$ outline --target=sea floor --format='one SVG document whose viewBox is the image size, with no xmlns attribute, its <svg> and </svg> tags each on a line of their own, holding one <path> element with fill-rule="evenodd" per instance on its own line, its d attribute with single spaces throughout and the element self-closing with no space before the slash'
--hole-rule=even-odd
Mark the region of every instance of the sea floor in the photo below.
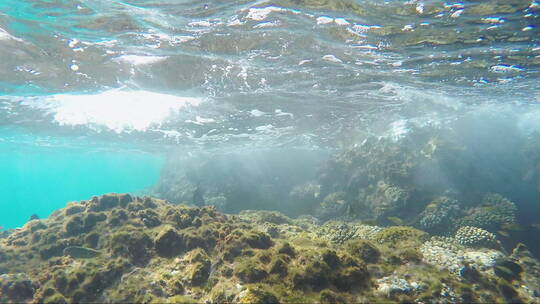
<svg viewBox="0 0 540 304">
<path fill-rule="evenodd" d="M 434 237 L 423 231 L 407 226 L 380 227 L 356 222 L 331 221 L 320 225 L 315 218 L 307 216 L 292 219 L 278 212 L 262 211 L 246 211 L 236 215 L 223 214 L 212 207 L 199 208 L 172 204 L 162 200 L 128 195 L 109 194 L 78 203 L 71 203 L 53 213 L 49 218 L 30 221 L 21 228 L 5 233 L 0 241 L 0 302 L 63 303 L 88 302 L 113 303 L 376 303 L 400 302 L 431 303 L 502 303 L 513 302 L 540 303 L 539 290 L 540 264 L 522 243 L 509 252 L 497 246 L 462 245 L 457 238 Z"/>
</svg>

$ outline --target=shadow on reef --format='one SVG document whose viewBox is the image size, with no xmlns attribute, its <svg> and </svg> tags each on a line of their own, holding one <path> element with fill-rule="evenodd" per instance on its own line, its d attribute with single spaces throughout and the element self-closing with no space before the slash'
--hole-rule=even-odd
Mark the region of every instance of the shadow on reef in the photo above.
<svg viewBox="0 0 540 304">
<path fill-rule="evenodd" d="M 411 225 L 439 236 L 452 236 L 463 227 L 480 228 L 498 237 L 506 248 L 513 248 L 519 240 L 525 242 L 536 255 L 540 256 L 540 243 L 537 220 L 540 216 L 540 135 L 522 131 L 515 116 L 489 113 L 467 115 L 446 125 L 422 127 L 404 124 L 405 132 L 383 136 L 368 136 L 360 142 L 332 155 L 311 150 L 249 152 L 202 156 L 181 160 L 171 158 L 168 165 L 163 168 L 162 177 L 155 190 L 156 195 L 171 201 L 200 205 L 215 205 L 220 211 L 231 212 L 252 209 L 278 210 L 290 216 L 309 214 L 324 222 L 331 219 L 360 220 L 381 225 Z"/>
<path fill-rule="evenodd" d="M 221 214 L 213 207 L 187 207 L 148 197 L 133 197 L 127 194 L 108 194 L 78 203 L 70 203 L 46 219 L 34 219 L 0 239 L 0 303 L 76 303 L 81 302 L 124 303 L 341 303 L 412 302 L 435 303 L 478 302 L 540 302 L 540 265 L 521 243 L 509 255 L 499 250 L 495 239 L 487 232 L 479 228 L 467 228 L 452 237 L 432 237 L 426 232 L 407 226 L 378 227 L 354 222 L 330 221 L 323 225 L 316 224 L 308 217 L 292 219 L 278 212 L 252 211 L 236 215 Z"/>
</svg>

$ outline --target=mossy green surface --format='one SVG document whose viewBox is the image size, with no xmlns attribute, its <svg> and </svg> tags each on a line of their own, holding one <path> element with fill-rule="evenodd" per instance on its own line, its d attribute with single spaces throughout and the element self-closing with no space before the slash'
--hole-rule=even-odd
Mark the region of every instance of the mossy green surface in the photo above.
<svg viewBox="0 0 540 304">
<path fill-rule="evenodd" d="M 0 276 L 0 303 L 65 303 L 82 302 L 141 303 L 302 303 L 400 302 L 446 302 L 470 300 L 485 302 L 492 300 L 512 301 L 524 299 L 518 287 L 523 277 L 531 278 L 523 267 L 515 259 L 499 264 L 495 274 L 479 273 L 466 279 L 423 263 L 418 249 L 427 238 L 426 232 L 405 226 L 394 226 L 379 230 L 370 241 L 355 236 L 344 244 L 328 242 L 318 231 L 320 225 L 305 223 L 296 226 L 292 221 L 273 223 L 276 235 L 266 233 L 267 223 L 259 219 L 269 217 L 267 213 L 255 217 L 225 215 L 210 207 L 192 208 L 155 199 L 110 194 L 77 204 L 72 203 L 47 219 L 35 220 L 0 240 L 0 268 L 4 274 Z M 378 281 L 389 276 L 415 282 L 424 287 L 402 294 L 381 294 Z M 279 222 L 281 216 L 271 213 L 271 220 Z"/>
</svg>

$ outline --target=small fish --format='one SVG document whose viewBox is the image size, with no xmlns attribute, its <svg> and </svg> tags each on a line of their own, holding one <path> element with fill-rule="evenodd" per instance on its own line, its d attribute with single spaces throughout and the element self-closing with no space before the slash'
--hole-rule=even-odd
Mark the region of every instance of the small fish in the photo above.
<svg viewBox="0 0 540 304">
<path fill-rule="evenodd" d="M 397 217 L 387 217 L 387 221 L 388 220 L 394 224 L 399 226 L 402 225 L 403 225 L 403 220 Z"/>
<path fill-rule="evenodd" d="M 5 229 L 4 228 L 3 226 L 0 226 L 0 231 Z"/>
<path fill-rule="evenodd" d="M 510 234 L 506 231 L 504 231 L 500 230 L 502 231 L 497 231 L 497 233 L 505 237 L 510 237 Z"/>
<path fill-rule="evenodd" d="M 536 224 L 531 224 L 532 227 L 538 229 L 540 229 L 540 223 L 534 223 Z"/>
<path fill-rule="evenodd" d="M 84 247 L 72 246 L 73 247 L 68 247 L 63 250 L 63 254 L 66 255 L 70 256 L 74 258 L 83 258 L 83 259 L 96 257 L 101 254 L 101 252 L 93 249 Z"/>
<path fill-rule="evenodd" d="M 523 227 L 517 224 L 504 224 L 500 227 L 504 230 L 509 231 L 523 231 Z"/>
</svg>

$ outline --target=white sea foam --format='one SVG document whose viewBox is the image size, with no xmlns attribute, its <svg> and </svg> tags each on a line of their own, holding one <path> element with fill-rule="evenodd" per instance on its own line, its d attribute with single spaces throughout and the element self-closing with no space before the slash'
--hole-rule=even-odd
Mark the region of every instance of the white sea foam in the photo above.
<svg viewBox="0 0 540 304">
<path fill-rule="evenodd" d="M 0 28 L 0 40 L 13 40 L 17 41 L 22 42 L 23 40 L 13 36 L 6 31 L 4 29 Z"/>
<path fill-rule="evenodd" d="M 491 71 L 497 73 L 501 73 L 518 72 L 523 71 L 523 68 L 513 65 L 500 64 L 490 67 L 490 69 Z"/>
<path fill-rule="evenodd" d="M 261 21 L 267 18 L 271 13 L 282 12 L 286 12 L 294 14 L 300 14 L 300 12 L 296 10 L 283 8 L 282 7 L 274 6 L 270 6 L 266 7 L 255 7 L 249 8 L 247 15 L 246 14 L 245 19 L 250 19 L 256 21 Z"/>
<path fill-rule="evenodd" d="M 260 117 L 265 115 L 265 113 L 264 112 L 257 109 L 254 109 L 250 111 L 250 114 L 255 117 Z"/>
<path fill-rule="evenodd" d="M 162 123 L 172 114 L 176 113 L 188 106 L 197 106 L 203 101 L 198 98 L 177 96 L 145 91 L 130 91 L 110 90 L 98 94 L 76 95 L 67 94 L 55 95 L 41 99 L 28 99 L 23 103 L 33 107 L 45 109 L 53 116 L 56 123 L 63 126 L 78 126 L 85 125 L 91 128 L 99 130 L 105 128 L 118 133 L 134 131 L 146 131 L 151 127 L 158 126 Z"/>
<path fill-rule="evenodd" d="M 342 18 L 335 18 L 334 21 L 337 25 L 345 26 L 350 24 L 346 19 Z"/>
<path fill-rule="evenodd" d="M 323 60 L 335 63 L 342 63 L 342 60 L 341 60 L 335 56 L 331 54 L 327 55 L 324 55 L 322 58 Z"/>
<path fill-rule="evenodd" d="M 325 16 L 321 16 L 316 19 L 317 24 L 328 24 L 333 22 L 334 20 L 333 18 Z"/>
<path fill-rule="evenodd" d="M 188 25 L 194 27 L 210 27 L 211 25 L 211 23 L 209 21 L 205 20 L 202 20 L 198 21 L 194 21 L 189 23 Z"/>
<path fill-rule="evenodd" d="M 115 61 L 127 62 L 128 63 L 135 65 L 143 65 L 156 63 L 164 60 L 168 58 L 167 56 L 153 56 L 131 55 L 123 55 L 116 58 L 115 57 Z"/>
<path fill-rule="evenodd" d="M 276 27 L 281 25 L 281 22 L 278 20 L 273 20 L 275 21 L 263 22 L 262 22 L 253 26 L 253 28 L 265 28 Z"/>
</svg>

